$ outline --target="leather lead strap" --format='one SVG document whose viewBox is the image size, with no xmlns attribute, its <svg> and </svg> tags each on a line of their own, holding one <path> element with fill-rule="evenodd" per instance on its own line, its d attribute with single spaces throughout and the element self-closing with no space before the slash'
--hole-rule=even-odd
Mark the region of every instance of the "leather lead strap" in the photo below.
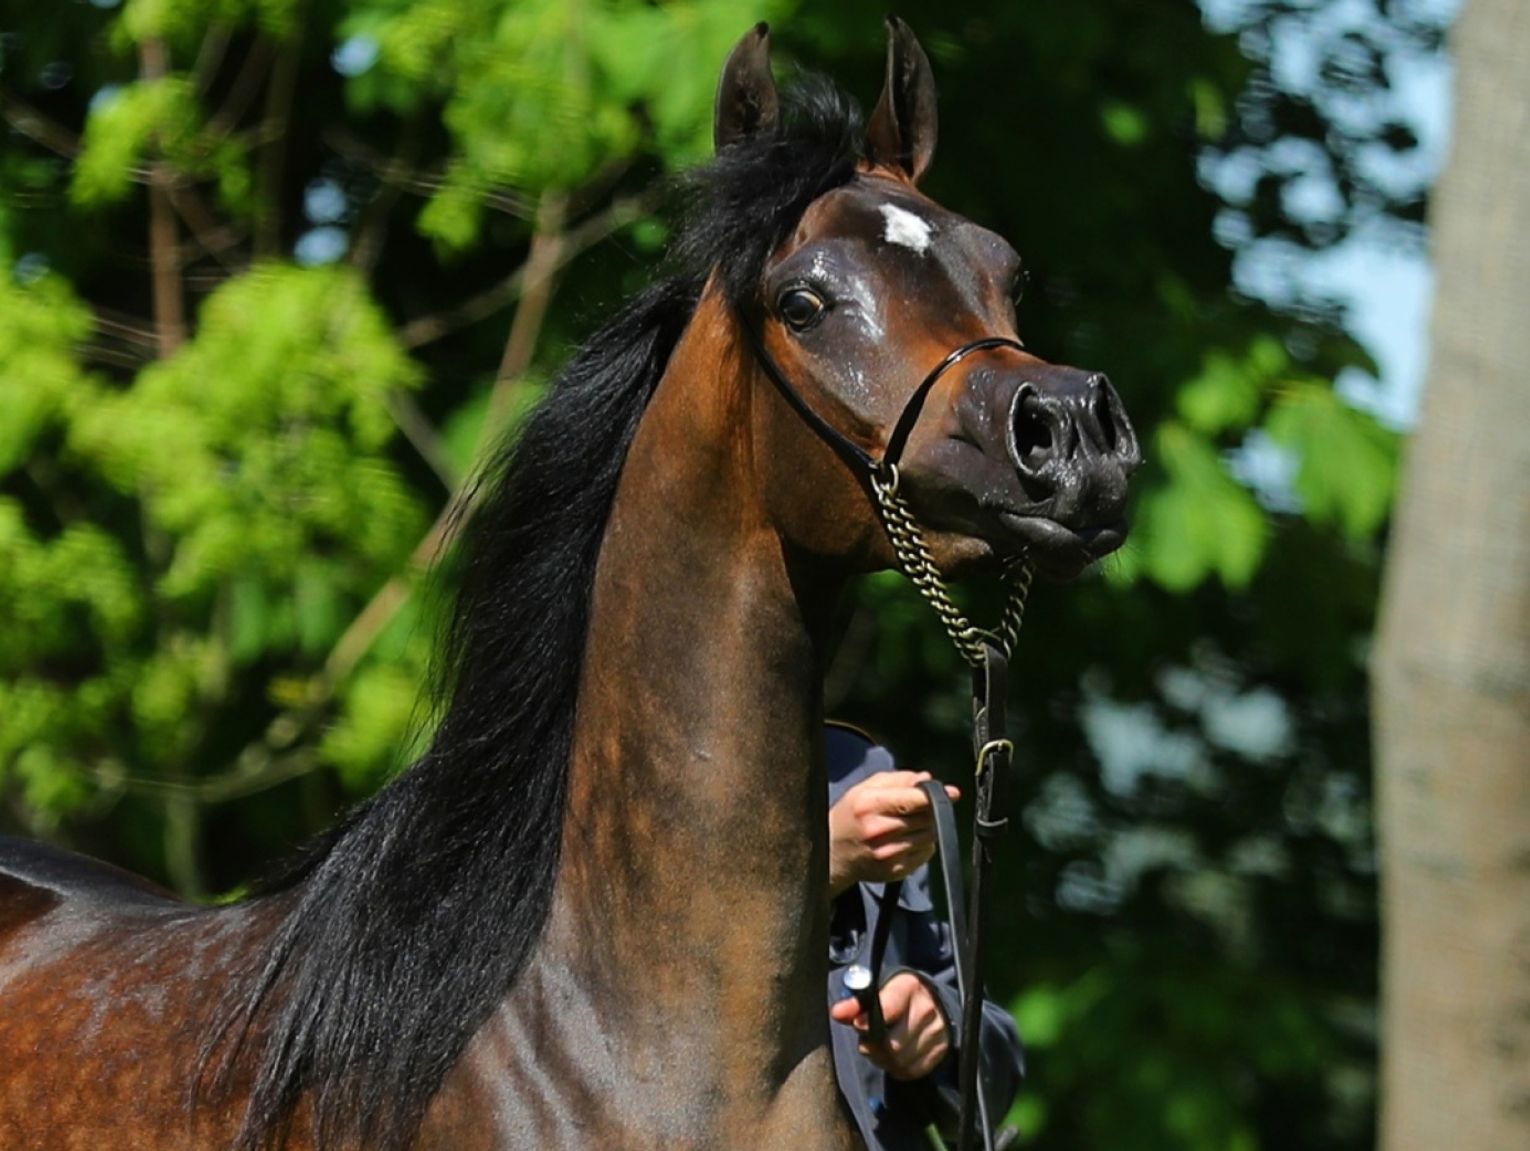
<svg viewBox="0 0 1530 1151">
<path fill-rule="evenodd" d="M 879 910 L 868 963 L 872 978 L 866 995 L 860 1001 L 868 1016 L 867 1038 L 875 1045 L 885 1044 L 887 1037 L 887 1027 L 880 1001 L 881 973 L 891 927 L 903 886 L 903 880 L 895 880 L 885 884 L 879 900 Z"/>
<path fill-rule="evenodd" d="M 987 921 L 994 845 L 1007 829 L 1012 746 L 1007 738 L 1007 657 L 991 644 L 984 644 L 984 664 L 974 670 L 973 700 L 974 716 L 974 748 L 976 759 L 974 833 L 972 847 L 972 882 L 967 917 L 970 930 L 967 941 L 964 985 L 971 991 L 964 997 L 959 1066 L 961 1128 L 957 1151 L 972 1151 L 974 1120 L 987 1151 L 992 1151 L 992 1124 L 987 1113 L 987 1097 L 980 1091 L 981 1029 L 983 997 L 982 934 Z"/>
<path fill-rule="evenodd" d="M 958 1044 L 960 1101 L 958 1151 L 972 1151 L 977 1137 L 985 1151 L 994 1151 L 994 1126 L 980 1082 L 983 1002 L 982 941 L 987 918 L 994 843 L 1006 832 L 1013 749 L 1007 737 L 1007 657 L 991 644 L 985 644 L 984 664 L 973 672 L 973 735 L 976 760 L 972 884 L 969 898 L 964 903 L 959 841 L 952 806 L 940 781 L 932 780 L 919 785 L 930 799 L 935 816 L 939 862 L 949 915 L 961 1013 Z M 869 959 L 870 989 L 861 1002 L 868 1015 L 868 1039 L 877 1044 L 885 1042 L 887 1032 L 878 994 L 887 939 L 902 887 L 901 880 L 884 885 Z"/>
</svg>

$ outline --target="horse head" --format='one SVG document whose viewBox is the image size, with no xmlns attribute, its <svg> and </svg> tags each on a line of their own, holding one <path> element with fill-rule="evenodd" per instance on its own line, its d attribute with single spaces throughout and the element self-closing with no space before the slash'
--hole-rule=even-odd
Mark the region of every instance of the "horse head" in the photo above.
<svg viewBox="0 0 1530 1151">
<path fill-rule="evenodd" d="M 862 475 L 899 488 L 927 534 L 934 561 L 946 572 L 1022 559 L 1049 576 L 1067 579 L 1124 542 L 1127 481 L 1142 459 L 1136 434 L 1114 387 L 1103 373 L 1047 363 L 1025 349 L 1017 333 L 1014 302 L 1022 271 L 1020 256 L 1000 235 L 936 204 L 917 187 L 933 157 L 937 132 L 936 95 L 929 60 L 907 25 L 889 17 L 886 80 L 852 175 L 808 203 L 795 227 L 763 262 L 756 282 L 731 286 L 748 344 L 790 404 L 767 406 L 757 441 L 774 447 L 760 461 L 783 533 L 813 552 L 832 552 L 853 538 L 865 566 L 889 566 L 893 558 L 864 496 L 825 452 L 800 447 L 805 424 Z M 779 131 L 784 109 L 768 61 L 768 29 L 762 23 L 742 38 L 723 67 L 713 128 L 720 166 L 734 149 L 755 147 Z"/>
</svg>

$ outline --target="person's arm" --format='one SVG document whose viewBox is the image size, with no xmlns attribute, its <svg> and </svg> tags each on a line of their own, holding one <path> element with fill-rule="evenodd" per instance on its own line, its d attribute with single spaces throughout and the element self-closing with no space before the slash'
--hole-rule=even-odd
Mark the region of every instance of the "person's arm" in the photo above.
<svg viewBox="0 0 1530 1151">
<path fill-rule="evenodd" d="M 920 973 L 900 968 L 884 980 L 879 995 L 887 1036 L 884 1044 L 874 1044 L 865 1036 L 868 1020 L 855 999 L 842 1000 L 831 1007 L 831 1018 L 863 1033 L 857 1050 L 896 1081 L 912 1081 L 927 1078 L 948 1063 L 956 1027 L 937 989 Z"/>
<path fill-rule="evenodd" d="M 948 925 L 932 911 L 901 910 L 908 920 L 906 969 L 929 985 L 952 1024 L 951 1052 L 931 1077 L 943 1106 L 937 1125 L 954 1136 L 959 1110 L 958 1051 L 961 1014 L 955 957 Z M 985 1095 L 990 1119 L 996 1126 L 1011 1107 L 1023 1075 L 1023 1055 L 1019 1035 L 1013 1019 L 1002 1006 L 985 998 L 979 1037 L 981 1056 L 980 1088 Z M 923 868 L 905 882 L 905 889 L 914 891 L 913 903 L 928 906 L 929 869 Z"/>
<path fill-rule="evenodd" d="M 907 920 L 908 949 L 904 966 L 885 976 L 880 995 L 890 1041 L 882 1048 L 862 1042 L 859 1051 L 897 1081 L 927 1080 L 936 1088 L 941 1111 L 938 1126 L 956 1128 L 958 1103 L 956 1046 L 961 1018 L 954 956 L 947 926 L 930 911 L 898 910 Z M 830 810 L 830 894 L 836 896 L 857 882 L 875 883 L 901 879 L 914 904 L 930 908 L 928 863 L 935 851 L 934 817 L 928 796 L 918 787 L 930 774 L 888 770 L 872 776 L 846 791 Z M 985 1002 L 981 1035 L 983 1085 L 991 1117 L 996 1123 L 1010 1107 L 1022 1074 L 1020 1041 L 1012 1019 L 1000 1005 Z M 863 1031 L 867 1022 L 853 998 L 833 1005 L 830 1017 Z M 958 800 L 960 790 L 947 786 L 948 795 Z"/>
<path fill-rule="evenodd" d="M 928 862 L 935 850 L 934 816 L 929 798 L 918 784 L 932 778 L 930 774 L 905 771 L 878 772 L 852 787 L 829 809 L 830 840 L 829 893 L 832 899 L 856 883 L 881 883 L 904 879 Z M 947 791 L 953 800 L 959 798 L 959 789 L 948 786 Z"/>
<path fill-rule="evenodd" d="M 857 884 L 908 880 L 925 866 L 935 851 L 934 815 L 930 798 L 918 785 L 930 779 L 930 774 L 891 770 L 874 773 L 845 791 L 830 808 L 829 889 L 833 898 Z M 894 1078 L 911 1079 L 925 1077 L 946 1058 L 952 1032 L 951 1023 L 934 988 L 908 973 L 885 980 L 879 994 L 888 1033 L 886 1044 L 873 1046 L 862 1038 L 860 1052 Z M 830 1018 L 864 1031 L 867 1025 L 854 999 L 833 1005 Z M 947 788 L 953 799 L 960 797 L 957 788 Z"/>
</svg>

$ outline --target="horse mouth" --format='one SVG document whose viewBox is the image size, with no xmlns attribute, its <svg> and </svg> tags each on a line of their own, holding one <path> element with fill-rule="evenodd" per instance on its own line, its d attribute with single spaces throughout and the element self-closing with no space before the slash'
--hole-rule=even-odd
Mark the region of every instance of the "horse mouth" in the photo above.
<svg viewBox="0 0 1530 1151">
<path fill-rule="evenodd" d="M 1004 553 L 1023 556 L 1041 574 L 1051 579 L 1064 580 L 1075 578 L 1091 565 L 1119 548 L 1127 538 L 1128 526 L 1124 518 L 1105 524 L 1075 528 L 1043 516 L 1003 512 L 997 517 L 1012 537 L 1003 548 Z"/>
</svg>

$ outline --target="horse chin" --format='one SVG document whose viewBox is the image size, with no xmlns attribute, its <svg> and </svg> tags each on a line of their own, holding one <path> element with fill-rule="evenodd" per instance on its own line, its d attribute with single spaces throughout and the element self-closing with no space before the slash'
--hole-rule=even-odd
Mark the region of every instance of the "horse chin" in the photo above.
<svg viewBox="0 0 1530 1151">
<path fill-rule="evenodd" d="M 1124 521 L 1105 526 L 1074 528 L 1049 518 L 1005 513 L 1000 518 L 1003 526 L 997 531 L 985 531 L 981 536 L 962 531 L 932 532 L 928 540 L 936 566 L 952 580 L 981 575 L 995 575 L 1020 559 L 1030 564 L 1039 576 L 1052 582 L 1068 582 L 1079 576 L 1092 565 L 1122 546 L 1128 530 Z"/>
<path fill-rule="evenodd" d="M 995 575 L 1021 561 L 1030 564 L 1037 575 L 1051 582 L 1069 582 L 1123 545 L 1128 529 L 1124 519 L 1105 525 L 1075 527 L 1046 516 L 1006 512 L 988 519 L 979 535 L 971 527 L 930 531 L 928 541 L 935 564 L 949 579 L 958 580 L 974 576 Z"/>
<path fill-rule="evenodd" d="M 1074 579 L 1094 563 L 1115 551 L 1125 542 L 1128 526 L 1123 518 L 1107 524 L 1075 526 L 1043 516 L 1003 513 L 998 517 L 1007 530 L 1009 538 L 1001 550 L 1003 559 L 1020 556 L 1032 565 L 1040 576 L 1059 582 Z"/>
</svg>

